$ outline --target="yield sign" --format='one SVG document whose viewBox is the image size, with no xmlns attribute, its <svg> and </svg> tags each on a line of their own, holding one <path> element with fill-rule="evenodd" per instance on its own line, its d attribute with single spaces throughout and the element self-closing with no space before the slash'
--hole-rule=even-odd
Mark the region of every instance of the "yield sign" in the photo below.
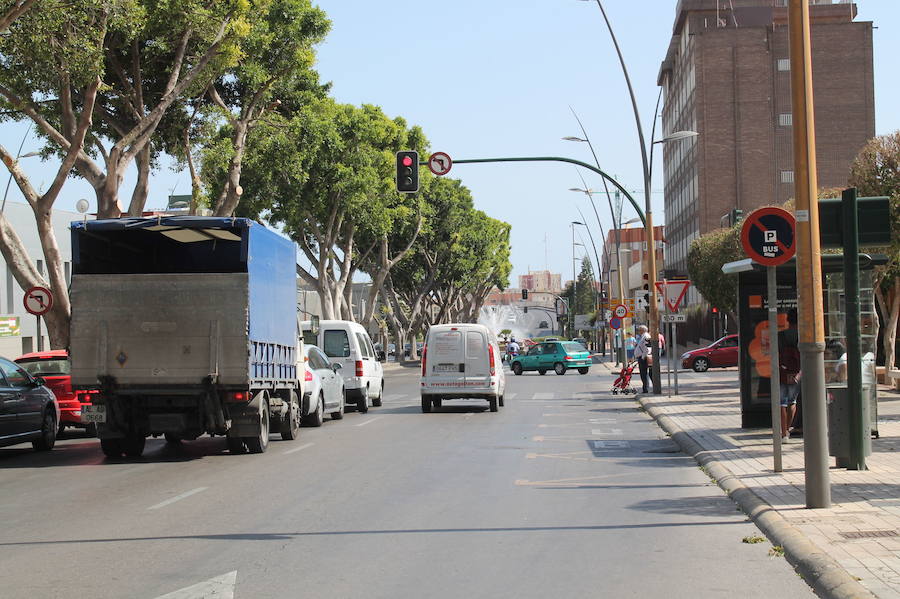
<svg viewBox="0 0 900 599">
<path fill-rule="evenodd" d="M 677 312 L 678 308 L 686 293 L 690 285 L 690 280 L 678 280 L 674 281 L 659 281 L 655 282 L 655 286 L 672 312 Z"/>
</svg>

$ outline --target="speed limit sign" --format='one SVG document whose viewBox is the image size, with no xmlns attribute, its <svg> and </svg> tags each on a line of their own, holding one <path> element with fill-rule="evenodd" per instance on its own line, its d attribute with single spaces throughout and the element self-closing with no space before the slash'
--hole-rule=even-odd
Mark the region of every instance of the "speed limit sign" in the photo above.
<svg viewBox="0 0 900 599">
<path fill-rule="evenodd" d="M 614 309 L 614 315 L 619 318 L 625 318 L 628 313 L 628 307 L 623 304 L 618 304 Z"/>
</svg>

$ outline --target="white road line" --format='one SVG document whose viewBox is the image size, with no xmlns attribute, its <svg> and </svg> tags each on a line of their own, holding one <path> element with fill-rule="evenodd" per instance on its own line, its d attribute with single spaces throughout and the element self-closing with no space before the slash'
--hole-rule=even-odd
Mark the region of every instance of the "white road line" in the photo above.
<svg viewBox="0 0 900 599">
<path fill-rule="evenodd" d="M 302 445 L 284 452 L 283 455 L 286 455 L 298 452 L 314 445 L 314 443 L 307 443 Z"/>
<path fill-rule="evenodd" d="M 171 498 L 149 507 L 148 510 L 155 510 L 164 507 L 193 495 L 201 492 L 207 490 L 208 487 L 199 487 Z"/>
<path fill-rule="evenodd" d="M 533 399 L 538 400 L 550 400 L 555 398 L 555 393 L 535 393 L 532 397 Z"/>
<path fill-rule="evenodd" d="M 619 436 L 623 435 L 623 431 L 621 429 L 617 429 L 613 428 L 608 430 L 598 429 L 592 429 L 591 432 L 592 435 L 608 435 Z"/>
<path fill-rule="evenodd" d="M 517 395 L 517 393 L 504 393 L 505 400 L 506 399 L 512 399 L 516 397 Z"/>
<path fill-rule="evenodd" d="M 367 425 L 373 422 L 382 418 L 384 417 L 382 416 L 377 416 L 361 423 L 355 425 L 355 426 L 360 427 Z"/>
</svg>

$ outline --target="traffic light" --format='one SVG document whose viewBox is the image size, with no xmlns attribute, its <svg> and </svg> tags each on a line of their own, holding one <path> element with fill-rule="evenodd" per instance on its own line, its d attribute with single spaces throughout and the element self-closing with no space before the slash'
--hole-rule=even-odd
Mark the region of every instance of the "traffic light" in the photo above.
<svg viewBox="0 0 900 599">
<path fill-rule="evenodd" d="M 528 298 L 528 289 L 524 289 L 524 287 L 521 292 L 522 296 L 522 300 L 527 300 Z"/>
<path fill-rule="evenodd" d="M 714 306 L 712 308 L 712 313 L 714 314 L 718 314 L 718 308 Z"/>
<path fill-rule="evenodd" d="M 407 193 L 416 193 L 419 189 L 418 152 L 412 151 L 401 151 L 396 153 L 396 184 L 398 192 Z"/>
<path fill-rule="evenodd" d="M 644 292 L 643 296 L 645 309 L 649 314 L 650 310 L 650 297 L 649 274 L 644 272 L 643 277 L 644 282 L 643 287 Z"/>
</svg>

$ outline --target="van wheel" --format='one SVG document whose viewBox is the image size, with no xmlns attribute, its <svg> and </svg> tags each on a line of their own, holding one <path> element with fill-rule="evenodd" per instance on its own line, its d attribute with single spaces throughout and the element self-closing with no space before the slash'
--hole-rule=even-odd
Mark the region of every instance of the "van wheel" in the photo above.
<svg viewBox="0 0 900 599">
<path fill-rule="evenodd" d="M 578 370 L 579 374 L 584 375 L 588 374 L 589 370 L 588 366 L 583 368 L 578 368 Z"/>
<path fill-rule="evenodd" d="M 128 457 L 136 458 L 142 456 L 144 450 L 146 439 L 143 435 L 135 433 L 131 433 L 123 439 L 121 444 L 123 453 Z"/>
<path fill-rule="evenodd" d="M 505 396 L 501 395 L 499 397 L 499 406 L 502 407 L 504 406 L 504 397 Z"/>
<path fill-rule="evenodd" d="M 263 398 L 261 403 L 260 414 L 260 421 L 258 435 L 254 437 L 247 437 L 243 439 L 250 453 L 263 453 L 267 450 L 269 442 L 270 424 L 269 403 L 267 398 Z"/>
<path fill-rule="evenodd" d="M 542 376 L 546 374 L 546 369 L 540 369 L 536 372 L 538 372 L 538 374 Z"/>
<path fill-rule="evenodd" d="M 368 400 L 368 387 L 364 387 L 364 388 L 360 390 L 360 395 L 357 401 L 357 411 L 361 413 L 367 413 L 369 409 Z"/>
<path fill-rule="evenodd" d="M 291 392 L 290 397 L 289 413 L 282 419 L 280 432 L 283 440 L 296 440 L 300 435 L 301 416 L 300 415 L 300 407 L 295 393 Z"/>
<path fill-rule="evenodd" d="M 426 396 L 422 395 L 421 398 L 421 408 L 423 413 L 430 413 L 432 409 L 432 400 Z"/>
<path fill-rule="evenodd" d="M 45 411 L 42 423 L 40 437 L 32 443 L 34 449 L 40 451 L 46 451 L 50 450 L 54 447 L 57 435 L 58 427 L 56 420 L 55 409 L 51 403 Z"/>
<path fill-rule="evenodd" d="M 518 376 L 523 374 L 523 369 L 520 363 L 518 362 L 514 362 L 512 366 L 512 370 L 514 374 Z"/>
<path fill-rule="evenodd" d="M 437 398 L 432 400 L 432 404 L 435 409 L 440 409 L 442 406 L 442 400 L 441 398 Z"/>
<path fill-rule="evenodd" d="M 564 364 L 557 362 L 554 366 L 554 372 L 558 375 L 563 375 L 565 374 L 567 369 L 566 368 Z"/>
<path fill-rule="evenodd" d="M 109 438 L 107 439 L 100 439 L 100 443 L 101 449 L 105 456 L 109 458 L 118 458 L 122 456 L 122 448 L 121 439 L 117 438 Z"/>
<path fill-rule="evenodd" d="M 239 437 L 227 436 L 226 441 L 228 449 L 231 454 L 242 454 L 246 452 L 246 448 L 243 439 Z"/>
<path fill-rule="evenodd" d="M 384 381 L 382 380 L 380 389 L 379 394 L 377 398 L 373 398 L 372 403 L 372 407 L 381 407 L 383 398 L 384 388 Z"/>
<path fill-rule="evenodd" d="M 491 396 L 488 400 L 489 404 L 489 408 L 490 412 L 498 412 L 498 398 L 495 396 Z"/>
</svg>

